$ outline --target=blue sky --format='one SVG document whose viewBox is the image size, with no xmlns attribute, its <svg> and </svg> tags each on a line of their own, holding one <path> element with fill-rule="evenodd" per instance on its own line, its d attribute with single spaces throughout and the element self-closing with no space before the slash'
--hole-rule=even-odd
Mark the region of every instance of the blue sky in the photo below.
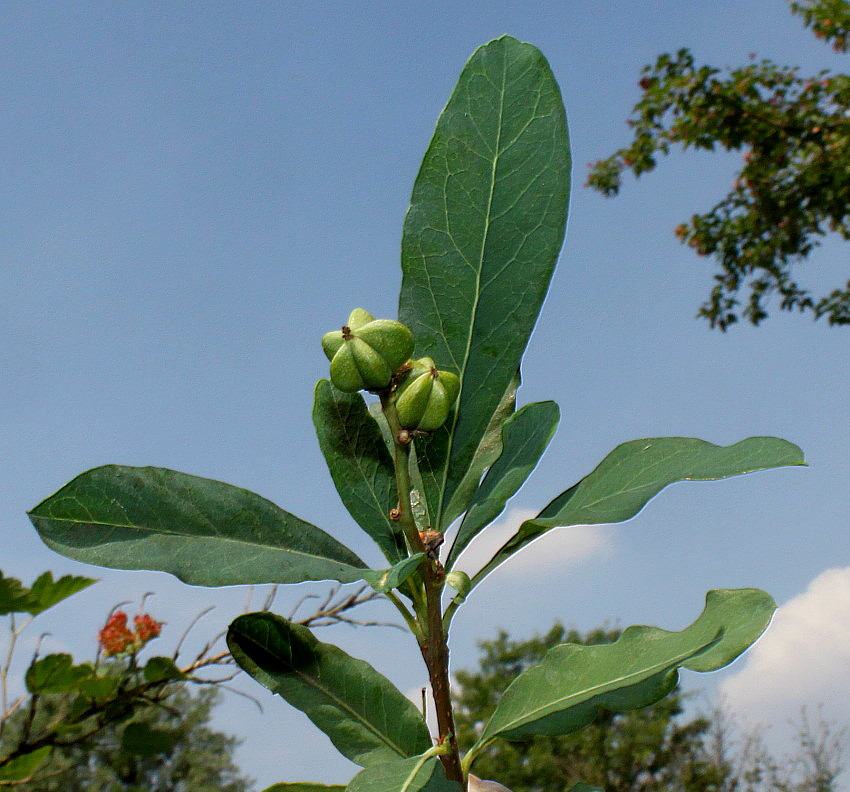
<svg viewBox="0 0 850 792">
<path fill-rule="evenodd" d="M 678 630 L 694 619 L 709 588 L 757 585 L 787 605 L 773 625 L 782 642 L 765 638 L 752 655 L 755 672 L 743 661 L 716 676 L 687 678 L 688 686 L 726 692 L 732 709 L 782 725 L 801 705 L 849 694 L 850 618 L 848 331 L 777 313 L 761 328 L 737 327 L 723 336 L 692 317 L 710 288 L 711 265 L 675 242 L 673 227 L 723 196 L 738 160 L 731 155 L 677 154 L 611 201 L 583 188 L 587 164 L 624 144 L 640 68 L 661 52 L 691 45 L 699 61 L 736 66 L 752 53 L 809 70 L 844 68 L 844 61 L 804 31 L 782 0 L 602 2 L 368 3 L 7 2 L 0 6 L 0 372 L 0 569 L 28 581 L 45 569 L 98 576 L 103 581 L 43 619 L 54 649 L 90 654 L 97 627 L 113 602 L 156 591 L 150 608 L 174 633 L 207 603 L 219 606 L 204 623 L 210 634 L 243 608 L 247 591 L 191 589 L 163 575 L 95 570 L 56 556 L 41 544 L 25 511 L 84 469 L 109 462 L 169 467 L 246 486 L 338 536 L 375 564 L 380 559 L 335 496 L 309 421 L 313 385 L 327 370 L 318 339 L 360 305 L 383 317 L 396 314 L 401 224 L 414 177 L 438 115 L 466 59 L 477 45 L 506 32 L 539 45 L 551 63 L 567 104 L 574 159 L 574 187 L 566 246 L 525 361 L 520 403 L 552 398 L 561 404 L 562 425 L 538 470 L 507 516 L 516 521 L 588 472 L 618 443 L 640 437 L 682 435 L 724 444 L 752 435 L 780 435 L 801 445 L 811 466 L 708 484 L 680 484 L 666 491 L 630 524 L 555 533 L 487 581 L 455 622 L 452 657 L 458 667 L 475 663 L 475 642 L 503 627 L 520 637 L 562 621 L 580 628 L 644 622 Z M 279 780 L 347 781 L 354 769 L 304 717 L 245 681 L 266 705 L 262 716 L 244 699 L 227 699 L 216 724 L 247 738 L 238 758 L 261 787 Z M 400 632 L 340 628 L 322 635 L 380 668 L 404 690 L 415 690 L 423 678 L 417 651 Z M 847 248 L 829 240 L 800 273 L 805 283 L 826 290 L 846 278 Z M 303 594 L 300 588 L 278 595 L 282 613 Z"/>
</svg>

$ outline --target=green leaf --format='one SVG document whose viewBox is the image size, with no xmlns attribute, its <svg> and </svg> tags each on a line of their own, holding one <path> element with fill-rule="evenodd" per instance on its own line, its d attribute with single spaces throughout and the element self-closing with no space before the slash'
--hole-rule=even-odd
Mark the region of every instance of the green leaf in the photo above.
<svg viewBox="0 0 850 792">
<path fill-rule="evenodd" d="M 171 752 L 178 739 L 178 735 L 171 731 L 154 728 L 143 722 L 128 724 L 123 731 L 121 744 L 122 750 L 144 757 L 152 757 Z"/>
<path fill-rule="evenodd" d="M 556 498 L 534 518 L 523 523 L 515 534 L 497 552 L 488 564 L 473 577 L 474 585 L 509 557 L 553 527 L 624 522 L 634 516 L 663 488 L 675 482 L 689 480 L 715 480 L 772 468 L 805 464 L 801 450 L 797 446 L 782 439 L 767 437 L 752 437 L 729 446 L 719 446 L 694 438 L 652 438 L 627 442 L 619 446 L 604 459 L 594 471 Z"/>
<path fill-rule="evenodd" d="M 93 676 L 93 668 L 91 664 L 73 665 L 73 657 L 69 654 L 51 654 L 31 664 L 26 673 L 26 687 L 32 694 L 57 693 L 66 692 L 78 687 L 82 681 Z"/>
<path fill-rule="evenodd" d="M 143 670 L 145 680 L 152 683 L 156 682 L 178 680 L 184 680 L 189 677 L 178 668 L 174 660 L 170 657 L 156 656 L 149 659 L 146 663 Z"/>
<path fill-rule="evenodd" d="M 347 787 L 348 792 L 460 792 L 460 784 L 446 779 L 440 761 L 436 758 L 413 757 L 409 759 L 374 765 L 363 770 L 354 777 Z"/>
<path fill-rule="evenodd" d="M 44 746 L 26 754 L 22 755 L 8 761 L 0 760 L 0 784 L 11 784 L 28 780 L 48 758 L 52 750 L 52 746 Z"/>
<path fill-rule="evenodd" d="M 0 615 L 6 615 L 10 613 L 21 612 L 28 612 L 32 602 L 29 589 L 23 586 L 19 579 L 8 577 L 4 577 L 0 570 Z"/>
<path fill-rule="evenodd" d="M 370 570 L 363 573 L 364 578 L 378 593 L 385 593 L 399 587 L 412 575 L 422 562 L 425 553 L 419 552 L 399 562 L 390 569 L 383 571 L 374 571 Z"/>
<path fill-rule="evenodd" d="M 28 513 L 46 545 L 75 560 L 121 569 L 151 569 L 169 572 L 189 584 L 212 586 L 258 583 L 297 583 L 308 580 L 331 579 L 346 583 L 362 579 L 363 562 L 350 550 L 317 527 L 298 518 L 257 494 L 231 485 L 162 468 L 139 468 L 108 465 L 83 473 Z"/>
<path fill-rule="evenodd" d="M 270 613 L 254 613 L 240 616 L 230 625 L 227 638 L 228 647 L 237 663 L 261 684 L 304 712 L 328 736 L 339 751 L 353 762 L 364 765 L 386 762 L 424 752 L 432 744 L 425 722 L 414 704 L 366 662 L 351 657 L 337 647 L 318 641 L 307 628 Z"/>
<path fill-rule="evenodd" d="M 113 676 L 100 676 L 94 675 L 79 682 L 78 688 L 82 697 L 79 701 L 79 708 L 88 707 L 88 702 L 84 699 L 90 699 L 105 700 L 112 696 L 117 690 L 121 680 L 117 677 Z M 75 728 L 78 724 L 71 727 Z"/>
<path fill-rule="evenodd" d="M 447 574 L 445 580 L 446 584 L 453 588 L 457 593 L 453 599 L 459 604 L 463 602 L 468 594 L 472 587 L 471 579 L 465 572 L 458 570 L 453 570 Z"/>
<path fill-rule="evenodd" d="M 309 782 L 293 782 L 291 783 L 278 783 L 266 788 L 263 792 L 344 792 L 346 788 L 344 785 L 327 785 Z"/>
<path fill-rule="evenodd" d="M 6 577 L 0 571 L 0 616 L 15 612 L 25 612 L 33 615 L 37 615 L 70 596 L 89 586 L 96 581 L 86 577 L 67 575 L 54 582 L 52 573 L 48 571 L 37 578 L 31 589 L 25 588 L 18 579 Z"/>
<path fill-rule="evenodd" d="M 465 475 L 456 488 L 448 504 L 443 511 L 442 524 L 445 530 L 462 514 L 466 511 L 471 500 L 477 489 L 486 470 L 498 459 L 502 452 L 502 430 L 505 422 L 515 411 L 516 393 L 521 381 L 519 369 L 510 382 L 481 440 Z"/>
<path fill-rule="evenodd" d="M 590 723 L 600 709 L 619 711 L 646 706 L 664 697 L 676 686 L 679 666 L 702 672 L 715 670 L 729 664 L 757 639 L 767 627 L 776 606 L 769 594 L 753 589 L 710 591 L 707 596 L 705 609 L 696 622 L 678 633 L 652 627 L 630 626 L 615 643 L 600 645 L 561 644 L 549 650 L 541 663 L 520 674 L 506 689 L 473 749 L 471 761 L 483 747 L 497 737 L 513 740 L 525 739 L 534 735 L 566 735 Z"/>
<path fill-rule="evenodd" d="M 564 237 L 568 202 L 570 161 L 566 119 L 559 88 L 543 55 L 534 46 L 506 36 L 479 48 L 468 61 L 440 118 L 416 180 L 404 226 L 402 246 L 402 284 L 398 317 L 412 330 L 416 341 L 415 355 L 433 357 L 438 367 L 458 374 L 463 381 L 458 410 L 449 420 L 446 442 L 432 445 L 430 468 L 436 478 L 437 500 L 428 499 L 440 529 L 447 527 L 448 506 L 466 476 L 493 415 L 517 370 L 544 298 Z"/>
<path fill-rule="evenodd" d="M 315 389 L 313 419 L 320 446 L 335 485 L 345 506 L 358 524 L 379 546 L 392 564 L 407 556 L 403 536 L 398 526 L 389 517 L 389 511 L 397 505 L 397 494 L 393 461 L 384 441 L 379 426 L 371 415 L 360 393 L 343 393 L 325 379 L 318 381 Z"/>
<path fill-rule="evenodd" d="M 79 576 L 66 575 L 54 582 L 52 573 L 48 571 L 39 576 L 33 584 L 30 592 L 34 603 L 28 612 L 35 615 L 52 607 L 65 599 L 97 582 L 95 579 Z"/>
<path fill-rule="evenodd" d="M 462 522 L 446 562 L 446 568 L 450 569 L 462 551 L 480 531 L 502 513 L 508 500 L 517 492 L 537 465 L 553 436 L 559 420 L 559 407 L 552 401 L 529 404 L 519 410 L 504 423 L 503 430 L 502 453 L 492 466 L 478 488 Z"/>
</svg>

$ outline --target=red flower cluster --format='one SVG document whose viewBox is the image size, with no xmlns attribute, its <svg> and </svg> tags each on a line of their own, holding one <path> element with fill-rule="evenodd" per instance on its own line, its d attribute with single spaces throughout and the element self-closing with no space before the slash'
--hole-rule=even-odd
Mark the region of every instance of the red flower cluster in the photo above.
<svg viewBox="0 0 850 792">
<path fill-rule="evenodd" d="M 163 623 L 155 621 L 149 614 L 139 614 L 134 617 L 134 631 L 127 626 L 128 618 L 126 613 L 122 611 L 117 611 L 112 614 L 103 628 L 99 631 L 99 641 L 106 656 L 113 656 L 126 653 L 136 653 L 149 641 L 159 636 Z"/>
</svg>

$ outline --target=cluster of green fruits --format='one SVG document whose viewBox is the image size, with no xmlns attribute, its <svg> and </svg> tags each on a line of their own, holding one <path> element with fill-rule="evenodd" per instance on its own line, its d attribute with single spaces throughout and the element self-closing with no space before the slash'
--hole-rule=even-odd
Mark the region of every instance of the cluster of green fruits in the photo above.
<svg viewBox="0 0 850 792">
<path fill-rule="evenodd" d="M 391 388 L 401 427 L 409 430 L 432 431 L 444 424 L 459 393 L 460 383 L 456 375 L 447 371 L 439 371 L 431 358 L 409 359 L 414 347 L 413 335 L 406 326 L 394 320 L 376 319 L 364 309 L 356 308 L 351 313 L 346 324 L 339 330 L 326 333 L 321 340 L 323 349 L 330 362 L 330 378 L 335 387 L 345 392 L 364 390 L 380 392 Z"/>
</svg>

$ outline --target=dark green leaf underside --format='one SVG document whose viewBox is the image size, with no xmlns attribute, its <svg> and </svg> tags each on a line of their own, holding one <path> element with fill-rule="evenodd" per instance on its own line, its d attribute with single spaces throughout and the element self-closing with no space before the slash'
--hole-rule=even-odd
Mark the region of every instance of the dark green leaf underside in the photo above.
<svg viewBox="0 0 850 792">
<path fill-rule="evenodd" d="M 397 525 L 389 519 L 389 511 L 397 505 L 397 498 L 393 462 L 376 421 L 370 414 L 361 394 L 341 392 L 327 380 L 319 380 L 316 386 L 313 410 L 313 419 L 320 446 L 337 490 L 348 511 L 365 532 L 377 543 L 386 557 L 394 564 L 406 556 L 403 537 Z"/>
<path fill-rule="evenodd" d="M 335 646 L 318 641 L 309 630 L 272 613 L 254 613 L 238 617 L 230 626 L 227 637 L 228 647 L 239 665 L 260 683 L 303 711 L 331 740 L 340 752 L 352 761 L 362 765 L 381 763 L 422 753 L 430 747 L 430 737 L 425 723 L 416 707 L 384 677 L 364 661 L 351 657 Z"/>
</svg>

